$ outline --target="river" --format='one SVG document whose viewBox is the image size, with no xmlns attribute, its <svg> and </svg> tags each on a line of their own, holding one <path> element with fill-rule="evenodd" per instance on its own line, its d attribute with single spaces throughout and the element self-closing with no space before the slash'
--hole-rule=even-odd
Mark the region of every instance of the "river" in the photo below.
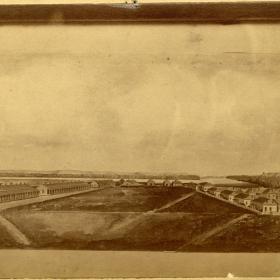
<svg viewBox="0 0 280 280">
<path fill-rule="evenodd" d="M 53 180 L 58 181 L 62 180 L 79 181 L 84 181 L 103 180 L 107 178 L 76 178 L 58 177 L 60 178 L 54 177 L 4 177 L 0 177 L 0 182 L 23 182 L 32 181 L 49 180 Z M 218 178 L 203 178 L 199 180 L 180 180 L 181 182 L 186 183 L 195 182 L 193 183 L 208 182 L 214 184 L 244 184 L 244 182 L 242 182 L 230 179 L 224 177 L 220 177 Z M 138 182 L 145 182 L 149 179 L 145 179 L 137 178 L 139 179 L 134 179 Z M 163 179 L 155 179 L 154 182 L 159 183 L 163 182 Z M 114 181 L 118 181 L 120 179 L 114 179 Z"/>
</svg>

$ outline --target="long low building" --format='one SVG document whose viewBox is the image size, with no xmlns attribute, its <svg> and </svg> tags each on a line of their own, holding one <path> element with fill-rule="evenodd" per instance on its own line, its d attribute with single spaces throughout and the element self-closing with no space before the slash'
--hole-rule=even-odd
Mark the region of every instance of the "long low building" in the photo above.
<svg viewBox="0 0 280 280">
<path fill-rule="evenodd" d="M 0 203 L 12 201 L 25 199 L 37 197 L 39 196 L 39 190 L 33 187 L 25 185 L 11 185 L 5 186 L 5 185 L 0 187 Z"/>
<path fill-rule="evenodd" d="M 99 185 L 95 182 L 74 181 L 73 181 L 72 181 L 67 182 L 51 183 L 41 185 L 37 187 L 38 192 L 39 190 L 40 195 L 52 195 L 70 192 L 75 192 L 93 189 L 99 187 Z"/>
</svg>

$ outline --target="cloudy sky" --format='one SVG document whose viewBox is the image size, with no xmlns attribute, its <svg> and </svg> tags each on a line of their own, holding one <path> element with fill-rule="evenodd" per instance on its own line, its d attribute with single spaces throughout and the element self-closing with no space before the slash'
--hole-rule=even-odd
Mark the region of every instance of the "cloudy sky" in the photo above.
<svg viewBox="0 0 280 280">
<path fill-rule="evenodd" d="M 280 29 L 275 25 L 229 25 L 225 26 L 191 25 L 99 25 L 95 26 L 52 26 L 0 27 L 0 86 L 0 169 L 19 169 L 48 170 L 63 169 L 127 171 L 178 171 L 205 175 L 246 174 L 280 170 L 280 163 L 278 158 L 280 138 L 280 78 Z"/>
</svg>

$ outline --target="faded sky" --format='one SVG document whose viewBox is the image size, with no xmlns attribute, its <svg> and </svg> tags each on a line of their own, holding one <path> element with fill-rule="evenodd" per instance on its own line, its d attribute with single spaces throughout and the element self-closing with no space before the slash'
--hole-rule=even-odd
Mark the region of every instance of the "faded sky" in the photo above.
<svg viewBox="0 0 280 280">
<path fill-rule="evenodd" d="M 0 169 L 31 169 L 44 170 L 64 169 L 130 171 L 179 171 L 207 175 L 217 175 L 243 173 L 259 173 L 263 171 L 279 171 L 280 115 L 280 28 L 276 25 L 239 26 L 175 25 L 96 25 L 98 26 L 0 27 L 0 83 L 1 87 L 0 102 Z"/>
</svg>

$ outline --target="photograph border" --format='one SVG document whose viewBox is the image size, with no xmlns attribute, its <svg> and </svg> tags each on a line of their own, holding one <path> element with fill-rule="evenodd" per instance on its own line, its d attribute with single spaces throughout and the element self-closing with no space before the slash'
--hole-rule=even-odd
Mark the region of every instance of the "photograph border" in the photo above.
<svg viewBox="0 0 280 280">
<path fill-rule="evenodd" d="M 27 250 L 0 250 L 0 278 L 71 278 L 108 277 L 112 278 L 119 277 L 158 277 L 162 278 L 169 277 L 225 277 L 229 275 L 240 277 L 275 277 L 280 275 L 280 254 L 270 253 L 195 253 L 149 252 L 127 252 L 117 251 L 113 252 L 101 251 Z M 190 23 L 209 24 L 269 23 L 280 23 L 280 1 L 272 2 L 219 2 L 169 3 L 142 3 L 108 4 L 26 4 L 0 5 L 0 25 L 6 25 L 73 24 L 158 24 L 186 24 Z"/>
<path fill-rule="evenodd" d="M 108 23 L 162 23 L 213 23 L 234 24 L 246 22 L 265 23 L 280 22 L 280 1 L 270 1 L 247 2 L 212 2 L 152 3 L 142 3 L 98 4 L 26 4 L 0 5 L 0 24 L 85 24 Z"/>
</svg>

